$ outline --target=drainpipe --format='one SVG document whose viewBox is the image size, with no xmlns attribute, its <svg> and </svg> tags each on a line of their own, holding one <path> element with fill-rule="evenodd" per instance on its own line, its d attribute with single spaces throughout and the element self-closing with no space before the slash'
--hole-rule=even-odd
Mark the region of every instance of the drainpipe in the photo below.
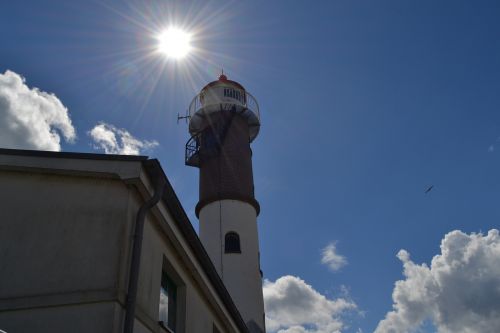
<svg viewBox="0 0 500 333">
<path fill-rule="evenodd" d="M 166 186 L 166 182 L 164 178 L 158 175 L 153 181 L 156 183 L 154 195 L 140 207 L 137 213 L 135 223 L 135 231 L 133 241 L 132 255 L 128 287 L 126 301 L 124 327 L 124 333 L 133 333 L 137 294 L 140 262 L 142 247 L 145 218 L 149 210 L 155 206 L 160 201 Z"/>
</svg>

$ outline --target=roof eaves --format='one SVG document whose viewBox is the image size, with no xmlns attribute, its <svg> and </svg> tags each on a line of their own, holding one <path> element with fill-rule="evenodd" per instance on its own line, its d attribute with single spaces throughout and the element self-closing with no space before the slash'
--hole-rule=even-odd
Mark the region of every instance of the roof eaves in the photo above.
<svg viewBox="0 0 500 333">
<path fill-rule="evenodd" d="M 28 156 L 39 157 L 62 158 L 82 159 L 101 160 L 128 161 L 143 161 L 148 160 L 148 156 L 125 155 L 109 154 L 83 153 L 73 152 L 60 152 L 48 151 L 34 150 L 14 149 L 0 148 L 0 154 L 7 155 Z"/>
</svg>

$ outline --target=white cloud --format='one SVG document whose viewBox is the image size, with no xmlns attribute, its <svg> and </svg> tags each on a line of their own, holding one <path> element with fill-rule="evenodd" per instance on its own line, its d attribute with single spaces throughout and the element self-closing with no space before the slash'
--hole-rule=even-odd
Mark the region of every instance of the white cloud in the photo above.
<svg viewBox="0 0 500 333">
<path fill-rule="evenodd" d="M 441 243 L 441 254 L 436 255 L 432 260 L 430 267 L 425 264 L 418 265 L 411 261 L 409 253 L 403 250 L 398 253 L 398 258 L 403 262 L 405 279 L 396 282 L 392 297 L 394 302 L 393 308 L 378 325 L 375 333 L 403 333 L 415 331 L 427 320 L 431 321 L 440 333 L 489 333 L 500 332 L 500 239 L 498 230 L 492 228 L 487 235 L 473 233 L 469 235 L 457 230 L 447 233 Z"/>
<path fill-rule="evenodd" d="M 274 282 L 267 280 L 264 281 L 263 291 L 264 297 L 266 317 L 266 327 L 269 332 L 288 333 L 338 333 L 345 326 L 343 321 L 341 315 L 347 311 L 356 309 L 356 305 L 350 300 L 344 298 L 330 299 L 319 293 L 304 281 L 300 278 L 288 275 L 281 277 Z"/>
<path fill-rule="evenodd" d="M 93 140 L 95 149 L 102 149 L 107 154 L 139 155 L 142 151 L 151 149 L 159 145 L 157 141 L 152 141 L 140 140 L 131 135 L 127 130 L 118 128 L 112 125 L 101 122 L 91 129 L 88 133 Z"/>
<path fill-rule="evenodd" d="M 336 244 L 336 242 L 333 242 L 328 245 L 322 250 L 322 257 L 321 262 L 329 267 L 334 272 L 339 270 L 339 269 L 347 264 L 347 259 L 343 256 L 337 253 Z"/>
<path fill-rule="evenodd" d="M 24 78 L 16 73 L 8 70 L 0 76 L 0 148 L 30 149 L 60 151 L 61 133 L 66 141 L 71 142 L 75 140 L 76 134 L 66 107 L 62 103 L 54 94 L 44 92 L 36 88 L 29 88 Z"/>
</svg>

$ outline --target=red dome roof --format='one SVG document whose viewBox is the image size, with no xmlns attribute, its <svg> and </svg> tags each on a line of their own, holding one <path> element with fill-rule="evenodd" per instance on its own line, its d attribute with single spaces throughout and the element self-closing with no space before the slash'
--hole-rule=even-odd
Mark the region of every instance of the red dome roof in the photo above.
<svg viewBox="0 0 500 333">
<path fill-rule="evenodd" d="M 245 89 L 242 85 L 235 81 L 229 80 L 225 74 L 221 74 L 218 79 L 218 80 L 208 83 L 207 85 L 202 88 L 202 91 L 212 86 L 219 85 L 217 84 L 224 83 L 228 83 L 233 85 L 243 90 L 245 90 Z"/>
</svg>

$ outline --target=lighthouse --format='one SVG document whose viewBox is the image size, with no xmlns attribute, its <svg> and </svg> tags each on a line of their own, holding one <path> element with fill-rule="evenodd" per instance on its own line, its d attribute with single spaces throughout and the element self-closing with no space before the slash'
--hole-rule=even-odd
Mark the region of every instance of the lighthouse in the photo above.
<svg viewBox="0 0 500 333">
<path fill-rule="evenodd" d="M 256 99 L 239 83 L 229 80 L 223 73 L 217 80 L 207 84 L 193 100 L 188 110 L 190 140 L 186 143 L 185 160 L 186 165 L 199 168 L 199 201 L 196 206 L 196 214 L 199 219 L 199 237 L 237 307 L 251 332 L 256 333 L 265 332 L 263 295 L 262 290 L 262 273 L 260 269 L 260 259 L 257 222 L 260 206 L 254 195 L 251 142 L 257 137 L 260 127 L 260 114 Z"/>
</svg>

